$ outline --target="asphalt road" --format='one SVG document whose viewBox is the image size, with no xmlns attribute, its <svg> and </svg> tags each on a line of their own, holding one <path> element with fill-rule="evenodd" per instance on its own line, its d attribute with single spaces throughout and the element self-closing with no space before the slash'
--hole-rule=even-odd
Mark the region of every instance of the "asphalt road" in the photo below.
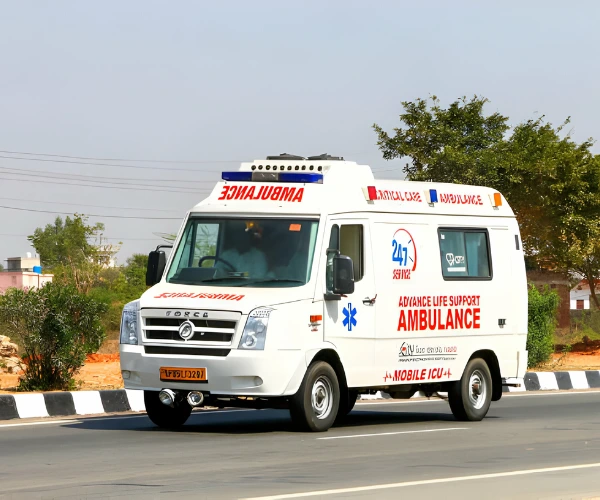
<svg viewBox="0 0 600 500">
<path fill-rule="evenodd" d="M 90 418 L 48 423 L 0 422 L 0 498 L 256 498 L 400 498 L 488 499 L 525 498 L 600 498 L 600 392 L 570 393 L 510 395 L 495 403 L 483 423 L 456 422 L 444 401 L 358 404 L 346 424 L 319 434 L 294 432 L 286 411 L 246 410 L 194 413 L 182 431 L 172 432 L 157 429 L 143 416 L 135 415 L 110 418 Z"/>
</svg>

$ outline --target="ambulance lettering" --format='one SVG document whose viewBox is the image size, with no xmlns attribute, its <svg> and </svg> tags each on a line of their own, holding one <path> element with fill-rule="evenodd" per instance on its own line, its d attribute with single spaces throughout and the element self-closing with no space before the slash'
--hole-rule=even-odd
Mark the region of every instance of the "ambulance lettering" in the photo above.
<svg viewBox="0 0 600 500">
<path fill-rule="evenodd" d="M 259 200 L 268 201 L 302 202 L 304 191 L 303 187 L 298 188 L 294 187 L 270 186 L 251 186 L 225 185 L 217 200 L 250 200 L 254 201 Z"/>
<path fill-rule="evenodd" d="M 422 202 L 421 194 L 419 192 L 411 191 L 387 190 L 376 189 L 377 196 L 376 200 L 384 200 L 406 202 Z"/>
<path fill-rule="evenodd" d="M 411 369 L 407 369 L 388 371 L 387 370 L 383 378 L 384 382 L 390 381 L 397 382 L 420 382 L 428 380 L 433 380 L 450 379 L 452 376 L 452 371 L 448 368 L 444 368 L 437 367 L 433 368 Z"/>
<path fill-rule="evenodd" d="M 165 298 L 198 298 L 203 299 L 226 300 L 239 301 L 243 299 L 245 295 L 231 294 L 222 294 L 200 293 L 162 293 L 154 297 L 158 299 Z"/>
<path fill-rule="evenodd" d="M 440 193 L 439 198 L 440 203 L 452 204 L 467 205 L 483 205 L 481 195 L 452 194 Z"/>
<path fill-rule="evenodd" d="M 434 296 L 400 297 L 399 302 L 399 317 L 397 331 L 412 331 L 474 329 L 480 329 L 481 319 L 480 296 L 475 295 L 471 296 Z"/>
</svg>

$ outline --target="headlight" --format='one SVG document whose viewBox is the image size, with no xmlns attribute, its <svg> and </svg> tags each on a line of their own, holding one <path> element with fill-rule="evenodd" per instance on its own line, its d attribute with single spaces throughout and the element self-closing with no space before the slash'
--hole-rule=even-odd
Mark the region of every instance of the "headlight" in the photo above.
<svg viewBox="0 0 600 500">
<path fill-rule="evenodd" d="M 122 314 L 120 329 L 120 344 L 129 344 L 138 345 L 138 323 L 139 301 L 134 301 L 125 305 Z"/>
<path fill-rule="evenodd" d="M 265 345 L 266 336 L 269 317 L 272 309 L 263 308 L 259 308 L 252 311 L 249 315 L 240 341 L 239 348 L 249 350 L 263 350 Z"/>
</svg>

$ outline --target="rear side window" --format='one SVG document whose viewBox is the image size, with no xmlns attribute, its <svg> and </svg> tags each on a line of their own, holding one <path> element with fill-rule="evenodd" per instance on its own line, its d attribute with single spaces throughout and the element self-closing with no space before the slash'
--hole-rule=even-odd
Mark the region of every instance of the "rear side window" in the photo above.
<svg viewBox="0 0 600 500">
<path fill-rule="evenodd" d="M 484 229 L 445 229 L 438 229 L 442 270 L 444 280 L 488 280 L 492 278 L 492 270 L 490 257 L 488 232 Z"/>
</svg>

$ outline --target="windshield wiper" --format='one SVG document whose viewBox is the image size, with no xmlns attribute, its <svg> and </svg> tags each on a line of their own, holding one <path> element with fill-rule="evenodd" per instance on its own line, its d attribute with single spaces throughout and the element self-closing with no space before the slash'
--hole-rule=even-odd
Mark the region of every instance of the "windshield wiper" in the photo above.
<svg viewBox="0 0 600 500">
<path fill-rule="evenodd" d="M 261 280 L 255 280 L 248 283 L 245 283 L 239 286 L 248 286 L 256 284 L 269 283 L 296 283 L 305 284 L 305 282 L 301 280 L 291 279 L 265 279 Z"/>
<path fill-rule="evenodd" d="M 247 280 L 248 278 L 249 277 L 241 276 L 227 276 L 225 277 L 213 278 L 202 280 L 200 280 L 200 283 L 211 282 L 215 282 L 233 280 Z"/>
</svg>

